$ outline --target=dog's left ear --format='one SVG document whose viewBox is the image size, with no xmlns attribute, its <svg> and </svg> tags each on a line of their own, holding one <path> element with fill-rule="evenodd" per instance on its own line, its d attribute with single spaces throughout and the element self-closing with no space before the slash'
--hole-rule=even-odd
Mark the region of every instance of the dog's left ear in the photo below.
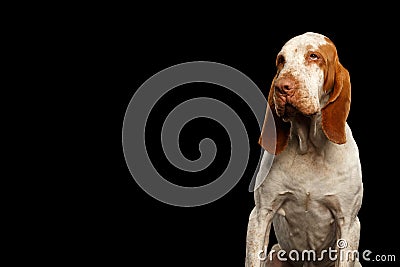
<svg viewBox="0 0 400 267">
<path fill-rule="evenodd" d="M 334 77 L 333 88 L 330 93 L 329 100 L 322 109 L 322 128 L 325 134 L 329 140 L 333 142 L 338 144 L 342 144 L 346 142 L 346 136 L 345 127 L 350 108 L 351 96 L 351 86 L 349 72 L 342 66 L 337 57 L 336 57 L 334 61 Z"/>
</svg>

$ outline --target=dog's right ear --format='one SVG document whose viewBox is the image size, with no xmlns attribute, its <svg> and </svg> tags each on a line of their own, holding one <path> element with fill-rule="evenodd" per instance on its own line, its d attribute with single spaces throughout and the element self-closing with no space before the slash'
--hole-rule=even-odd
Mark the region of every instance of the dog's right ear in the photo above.
<svg viewBox="0 0 400 267">
<path fill-rule="evenodd" d="M 335 73 L 333 89 L 330 93 L 330 97 L 327 103 L 322 109 L 322 128 L 325 134 L 329 140 L 337 144 L 342 144 L 346 142 L 346 132 L 345 127 L 347 118 L 349 113 L 351 100 L 351 89 L 350 78 L 348 70 L 344 68 L 336 57 L 335 64 Z"/>
<path fill-rule="evenodd" d="M 272 82 L 269 93 L 268 98 L 268 103 L 262 130 L 258 143 L 266 150 L 270 153 L 276 155 L 282 152 L 285 148 L 287 146 L 290 132 L 290 122 L 285 122 L 277 115 L 275 107 L 274 98 L 274 91 L 275 77 Z"/>
</svg>

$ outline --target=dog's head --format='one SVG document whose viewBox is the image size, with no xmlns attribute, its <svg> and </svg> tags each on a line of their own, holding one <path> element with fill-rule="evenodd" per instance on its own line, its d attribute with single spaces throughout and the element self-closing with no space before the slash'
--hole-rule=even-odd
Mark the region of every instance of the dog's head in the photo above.
<svg viewBox="0 0 400 267">
<path fill-rule="evenodd" d="M 327 138 L 334 143 L 341 144 L 346 142 L 345 125 L 350 107 L 350 80 L 349 73 L 340 63 L 335 45 L 330 39 L 323 35 L 316 33 L 308 32 L 291 39 L 283 46 L 276 59 L 277 72 L 272 82 L 269 93 L 268 102 L 271 112 L 267 111 L 262 132 L 258 144 L 271 153 L 279 154 L 287 145 L 290 132 L 290 122 L 298 116 L 310 116 L 321 113 L 322 119 L 322 128 Z M 275 120 L 276 134 L 276 141 L 266 134 L 265 128 L 271 118 Z"/>
</svg>

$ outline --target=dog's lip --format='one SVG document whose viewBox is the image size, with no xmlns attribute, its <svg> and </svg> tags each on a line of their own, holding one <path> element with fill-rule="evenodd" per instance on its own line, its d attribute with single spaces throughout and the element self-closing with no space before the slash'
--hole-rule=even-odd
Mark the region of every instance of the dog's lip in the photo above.
<svg viewBox="0 0 400 267">
<path fill-rule="evenodd" d="M 318 111 L 310 113 L 301 113 L 305 116 L 308 117 L 312 117 L 318 114 Z"/>
<path fill-rule="evenodd" d="M 281 114 L 281 118 L 285 121 L 289 121 L 289 118 L 294 116 L 298 113 L 299 113 L 298 109 L 297 109 L 291 104 L 286 102 L 284 106 Z"/>
<path fill-rule="evenodd" d="M 312 117 L 318 114 L 318 111 L 310 112 L 304 112 L 297 108 L 295 106 L 288 102 L 286 102 L 283 108 L 283 113 L 282 111 L 280 118 L 281 116 L 284 121 L 288 121 L 290 117 L 293 117 L 297 115 L 302 115 L 306 117 Z"/>
</svg>

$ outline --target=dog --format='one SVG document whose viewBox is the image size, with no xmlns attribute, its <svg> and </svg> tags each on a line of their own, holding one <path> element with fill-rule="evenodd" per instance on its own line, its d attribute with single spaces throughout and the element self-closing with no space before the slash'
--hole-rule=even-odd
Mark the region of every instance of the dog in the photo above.
<svg viewBox="0 0 400 267">
<path fill-rule="evenodd" d="M 361 266 L 357 256 L 360 234 L 360 224 L 358 213 L 362 203 L 363 190 L 361 166 L 358 147 L 347 122 L 351 99 L 351 87 L 349 71 L 340 63 L 335 44 L 327 37 L 319 33 L 307 32 L 292 38 L 285 43 L 277 56 L 276 63 L 277 71 L 270 88 L 267 109 L 259 143 L 265 149 L 257 177 L 260 184 L 254 191 L 255 206 L 249 217 L 246 241 L 245 267 L 272 266 Z M 273 245 L 268 254 L 269 237 L 272 225 L 278 242 Z M 272 159 L 272 164 L 269 171 L 262 167 Z M 275 124 L 275 135 L 269 134 L 271 127 L 271 122 Z"/>
</svg>

